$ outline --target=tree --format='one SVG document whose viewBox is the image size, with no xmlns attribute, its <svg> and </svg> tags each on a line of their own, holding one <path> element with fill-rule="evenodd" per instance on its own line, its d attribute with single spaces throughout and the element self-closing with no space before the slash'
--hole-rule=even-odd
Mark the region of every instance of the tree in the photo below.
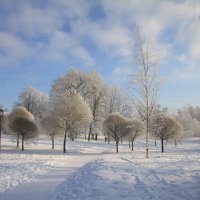
<svg viewBox="0 0 200 200">
<path fill-rule="evenodd" d="M 200 110 L 198 106 L 196 108 L 191 106 L 186 106 L 183 108 L 178 110 L 178 114 L 177 119 L 182 125 L 183 126 L 184 134 L 185 137 L 194 136 L 200 136 L 200 120 L 199 116 Z"/>
<path fill-rule="evenodd" d="M 82 72 L 83 71 L 72 69 L 71 69 L 63 76 L 59 77 L 53 82 L 52 87 L 50 93 L 50 98 L 56 98 L 65 96 L 66 93 L 67 95 L 69 91 L 80 94 L 84 99 L 86 98 L 89 92 L 88 87 L 88 83 L 89 81 L 87 75 Z"/>
<path fill-rule="evenodd" d="M 88 104 L 90 107 L 92 115 L 92 120 L 89 126 L 88 142 L 89 141 L 92 133 L 92 137 L 94 140 L 94 133 L 96 136 L 97 139 L 97 132 L 95 134 L 95 131 L 96 130 L 101 127 L 100 126 L 100 125 L 103 120 L 105 104 L 106 90 L 106 86 L 101 78 L 96 72 L 92 71 L 88 73 L 89 87 L 88 85 L 89 93 L 88 98 L 85 100 L 89 103 Z"/>
<path fill-rule="evenodd" d="M 133 111 L 130 98 L 122 93 L 118 87 L 110 87 L 107 89 L 106 110 L 108 114 L 109 114 L 113 112 L 118 112 L 122 114 L 127 117 L 132 117 L 133 113 Z"/>
<path fill-rule="evenodd" d="M 35 137 L 37 134 L 38 130 L 37 126 L 34 122 L 29 120 L 29 119 L 22 117 L 18 117 L 12 122 L 11 127 L 11 129 L 21 137 L 22 141 L 22 151 L 24 151 L 24 143 L 25 139 L 29 139 Z"/>
<path fill-rule="evenodd" d="M 8 119 L 8 126 L 11 130 L 12 131 L 13 131 L 12 126 L 13 126 L 13 122 L 18 118 L 24 118 L 30 121 L 34 121 L 34 119 L 33 115 L 29 112 L 27 111 L 25 107 L 20 106 L 15 108 L 14 108 L 10 114 L 9 112 Z M 15 135 L 16 133 L 17 139 L 17 147 L 19 147 L 19 145 L 20 133 L 14 131 Z"/>
<path fill-rule="evenodd" d="M 91 111 L 89 107 L 83 99 L 79 94 L 73 94 L 69 92 L 68 95 L 66 95 L 61 98 L 57 98 L 55 103 L 54 101 L 53 103 L 53 107 L 55 114 L 56 117 L 58 117 L 58 121 L 60 126 L 64 129 L 64 137 L 63 148 L 63 152 L 66 153 L 66 138 L 70 131 L 72 132 L 77 130 L 80 127 L 86 123 L 90 123 L 92 117 L 91 115 Z"/>
<path fill-rule="evenodd" d="M 164 140 L 172 139 L 172 138 L 176 139 L 182 132 L 182 127 L 180 123 L 172 116 L 166 113 L 159 113 L 154 119 L 152 122 L 151 126 L 151 130 L 154 135 L 161 140 L 161 147 L 163 153 L 164 151 Z"/>
<path fill-rule="evenodd" d="M 127 126 L 130 126 L 130 120 L 119 113 L 112 113 L 104 120 L 103 125 L 105 133 L 106 134 L 114 139 L 116 143 L 116 151 L 118 154 L 118 147 L 120 138 L 121 138 L 126 135 L 126 130 Z"/>
<path fill-rule="evenodd" d="M 60 134 L 61 128 L 59 125 L 58 120 L 51 111 L 47 116 L 43 117 L 43 118 L 40 122 L 40 124 L 41 126 L 48 135 L 49 136 L 51 137 L 52 147 L 53 150 L 54 148 L 54 139 L 56 135 Z"/>
<path fill-rule="evenodd" d="M 144 127 L 143 123 L 139 122 L 141 121 L 136 120 L 132 120 L 130 125 L 126 127 L 125 132 L 127 138 L 128 136 L 129 141 L 131 141 L 132 145 L 132 152 L 133 150 L 133 144 L 136 138 L 140 136 L 143 132 L 144 131 Z"/>
<path fill-rule="evenodd" d="M 19 96 L 18 100 L 16 103 L 15 107 L 21 106 L 25 107 L 27 111 L 31 112 L 36 118 L 42 118 L 44 111 L 45 113 L 46 107 L 46 106 L 48 99 L 47 95 L 38 90 L 31 86 L 29 86 L 23 90 Z"/>
<path fill-rule="evenodd" d="M 150 157 L 149 156 L 148 148 L 149 132 L 150 124 L 153 112 L 156 102 L 158 96 L 159 86 L 159 79 L 158 72 L 159 66 L 158 57 L 153 50 L 154 49 L 150 46 L 148 41 L 144 40 L 141 35 L 139 31 L 138 30 L 135 44 L 135 48 L 134 57 L 135 65 L 137 69 L 136 73 L 134 73 L 130 74 L 129 79 L 130 86 L 133 92 L 132 99 L 132 101 L 137 110 L 141 120 L 145 122 L 146 134 L 145 132 L 146 150 L 146 158 Z"/>
</svg>

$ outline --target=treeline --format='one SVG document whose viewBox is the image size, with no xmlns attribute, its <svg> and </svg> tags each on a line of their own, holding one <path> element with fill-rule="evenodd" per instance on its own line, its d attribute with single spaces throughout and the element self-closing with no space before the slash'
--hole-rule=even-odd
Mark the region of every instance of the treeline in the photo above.
<svg viewBox="0 0 200 200">
<path fill-rule="evenodd" d="M 116 152 L 118 152 L 118 147 L 120 139 L 128 140 L 131 145 L 133 151 L 133 144 L 136 138 L 145 133 L 145 123 L 135 111 L 136 110 L 130 99 L 118 88 L 108 86 L 103 80 L 98 73 L 93 71 L 86 73 L 79 70 L 70 69 L 67 73 L 53 81 L 49 96 L 32 87 L 25 88 L 21 93 L 12 111 L 6 115 L 4 115 L 3 126 L 4 133 L 16 135 L 17 147 L 19 147 L 20 140 L 22 145 L 22 150 L 24 150 L 24 141 L 35 137 L 40 133 L 45 133 L 51 138 L 52 148 L 53 150 L 55 137 L 59 135 L 63 137 L 63 152 L 66 153 L 66 140 L 68 136 L 73 141 L 80 134 L 85 134 L 85 138 L 89 141 L 98 139 L 98 135 L 105 135 L 105 141 L 109 142 L 111 138 L 116 142 Z M 175 116 L 166 113 L 166 109 L 162 110 L 159 107 L 155 107 L 154 114 L 151 120 L 149 129 L 152 137 L 161 140 L 162 148 L 162 152 L 164 152 L 164 140 L 174 139 L 179 140 L 182 134 L 182 127 Z"/>
</svg>

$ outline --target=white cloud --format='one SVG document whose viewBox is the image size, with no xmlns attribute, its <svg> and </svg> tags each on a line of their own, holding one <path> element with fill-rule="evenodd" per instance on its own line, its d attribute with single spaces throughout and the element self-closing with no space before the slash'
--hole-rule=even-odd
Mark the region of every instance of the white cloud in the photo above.
<svg viewBox="0 0 200 200">
<path fill-rule="evenodd" d="M 6 46 L 1 45 L 8 53 L 19 59 L 26 57 L 26 53 L 35 55 L 39 59 L 43 59 L 43 55 L 47 59 L 65 62 L 70 55 L 88 65 L 93 65 L 94 61 L 92 58 L 92 50 L 87 48 L 83 42 L 86 37 L 96 47 L 95 51 L 100 51 L 109 56 L 121 58 L 128 61 L 132 59 L 132 48 L 134 44 L 134 26 L 136 22 L 143 33 L 155 44 L 156 49 L 159 49 L 163 57 L 167 55 L 175 55 L 177 58 L 184 54 L 187 60 L 192 59 L 194 67 L 199 60 L 200 27 L 199 23 L 195 24 L 200 12 L 200 4 L 198 0 L 175 1 L 169 1 L 151 0 L 143 2 L 140 0 L 127 0 L 129 1 L 118 0 L 117 4 L 115 0 L 101 0 L 101 5 L 105 16 L 101 19 L 96 21 L 90 19 L 89 13 L 95 2 L 83 0 L 69 0 L 67 1 L 63 0 L 57 1 L 49 0 L 45 5 L 40 6 L 30 1 L 20 4 L 13 12 L 8 14 L 5 24 L 5 30 L 9 32 L 15 39 L 10 39 L 10 45 L 8 41 Z M 176 52 L 176 45 L 182 45 L 184 52 Z M 164 41 L 162 40 L 165 35 L 172 34 L 170 40 Z M 15 48 L 8 48 L 8 46 L 16 46 L 16 39 L 20 44 Z M 7 57 L 1 55 L 2 59 L 7 60 Z M 185 66 L 185 61 L 182 66 Z M 17 50 L 19 47 L 20 51 Z"/>
<path fill-rule="evenodd" d="M 15 36 L 15 35 L 5 32 L 0 32 L 0 49 L 2 50 L 2 54 L 0 56 L 0 66 L 2 67 L 8 65 L 10 65 L 16 61 L 20 60 L 22 58 L 30 56 L 32 54 L 32 50 L 18 37 Z"/>
</svg>

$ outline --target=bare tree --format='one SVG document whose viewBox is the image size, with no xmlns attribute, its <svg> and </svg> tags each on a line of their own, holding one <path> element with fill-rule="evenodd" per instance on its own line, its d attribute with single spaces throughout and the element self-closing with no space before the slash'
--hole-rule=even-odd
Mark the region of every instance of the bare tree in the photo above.
<svg viewBox="0 0 200 200">
<path fill-rule="evenodd" d="M 134 104 L 142 121 L 146 122 L 145 123 L 146 132 L 145 136 L 146 144 L 146 158 L 150 157 L 149 156 L 149 149 L 148 145 L 149 135 L 149 127 L 152 115 L 156 102 L 158 96 L 159 86 L 159 78 L 158 74 L 159 64 L 158 58 L 157 56 L 150 45 L 149 42 L 143 39 L 139 31 L 138 30 L 135 45 L 135 52 L 134 57 L 135 65 L 137 69 L 136 73 L 130 74 L 129 79 L 130 86 L 133 92 L 132 97 L 132 101 Z"/>
<path fill-rule="evenodd" d="M 46 104 L 48 100 L 48 99 L 47 95 L 43 93 L 35 88 L 31 86 L 29 86 L 23 90 L 19 96 L 18 100 L 15 104 L 15 107 L 21 106 L 25 107 L 27 111 L 31 112 L 36 118 L 42 118 L 44 111 L 45 113 L 46 108 Z"/>
<path fill-rule="evenodd" d="M 12 131 L 13 131 L 12 126 L 14 121 L 18 118 L 24 118 L 29 120 L 30 121 L 34 121 L 34 119 L 33 115 L 29 112 L 27 111 L 25 107 L 20 106 L 15 108 L 14 108 L 10 114 L 9 112 L 8 119 L 8 126 L 11 130 Z M 17 139 L 17 147 L 19 147 L 19 145 L 20 133 L 14 131 L 15 135 L 16 133 Z"/>
<path fill-rule="evenodd" d="M 126 95 L 122 93 L 118 87 L 110 87 L 107 89 L 106 110 L 108 114 L 109 114 L 113 112 L 118 112 L 122 114 L 127 117 L 132 117 L 133 115 L 133 111 L 131 103 L 131 98 L 130 100 L 129 96 L 124 96 Z"/>
<path fill-rule="evenodd" d="M 172 138 L 176 139 L 182 132 L 182 127 L 180 123 L 172 116 L 166 113 L 159 113 L 153 120 L 151 126 L 151 130 L 154 135 L 161 140 L 161 148 L 163 153 L 164 151 L 164 140 L 172 139 Z"/>
<path fill-rule="evenodd" d="M 130 140 L 128 141 L 131 141 L 132 145 L 131 144 L 132 148 L 132 152 L 133 150 L 133 144 L 136 138 L 140 136 L 144 131 L 144 127 L 143 123 L 139 122 L 141 121 L 136 120 L 132 120 L 130 125 L 126 127 L 125 132 L 126 137 Z"/>
<path fill-rule="evenodd" d="M 118 152 L 118 147 L 120 138 L 121 138 L 126 135 L 126 128 L 131 124 L 129 119 L 125 117 L 119 113 L 112 113 L 104 120 L 103 125 L 105 133 L 106 134 L 114 139 L 116 143 L 116 152 Z"/>
<path fill-rule="evenodd" d="M 79 127 L 86 123 L 90 123 L 92 117 L 91 116 L 91 111 L 89 107 L 83 99 L 79 94 L 73 94 L 69 92 L 69 94 L 61 98 L 57 98 L 56 102 L 54 102 L 54 108 L 55 114 L 58 118 L 59 125 L 64 129 L 64 137 L 63 148 L 63 152 L 66 153 L 66 143 L 67 133 L 68 135 L 70 131 L 75 131 Z"/>
<path fill-rule="evenodd" d="M 19 117 L 17 118 L 13 121 L 11 125 L 11 129 L 21 137 L 22 143 L 22 151 L 24 151 L 24 141 L 34 137 L 37 135 L 38 130 L 37 126 L 34 122 L 27 119 L 23 117 Z"/>
</svg>

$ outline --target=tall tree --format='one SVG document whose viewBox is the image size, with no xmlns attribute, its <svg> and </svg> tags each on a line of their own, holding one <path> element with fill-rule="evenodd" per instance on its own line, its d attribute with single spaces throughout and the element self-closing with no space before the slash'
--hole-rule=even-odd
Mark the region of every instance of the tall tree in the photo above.
<svg viewBox="0 0 200 200">
<path fill-rule="evenodd" d="M 95 71 L 92 71 L 88 73 L 89 87 L 89 91 L 90 91 L 87 99 L 85 100 L 87 101 L 92 113 L 92 120 L 89 126 L 88 142 L 89 140 L 90 142 L 91 133 L 94 137 L 94 134 L 96 134 L 96 138 L 98 133 L 94 133 L 96 128 L 97 129 L 99 128 L 102 121 L 103 121 L 105 102 L 106 90 L 106 86 L 104 82 L 101 78 Z"/>
<path fill-rule="evenodd" d="M 134 59 L 136 68 L 137 69 L 135 73 L 130 74 L 129 78 L 130 87 L 132 90 L 132 101 L 134 104 L 142 121 L 146 122 L 145 123 L 146 132 L 145 136 L 146 146 L 146 158 L 150 157 L 149 156 L 149 149 L 148 145 L 149 135 L 149 127 L 151 119 L 154 109 L 158 95 L 159 87 L 159 74 L 158 76 L 159 64 L 158 57 L 153 49 L 150 45 L 149 42 L 142 37 L 139 31 L 138 30 L 135 45 Z"/>
</svg>

